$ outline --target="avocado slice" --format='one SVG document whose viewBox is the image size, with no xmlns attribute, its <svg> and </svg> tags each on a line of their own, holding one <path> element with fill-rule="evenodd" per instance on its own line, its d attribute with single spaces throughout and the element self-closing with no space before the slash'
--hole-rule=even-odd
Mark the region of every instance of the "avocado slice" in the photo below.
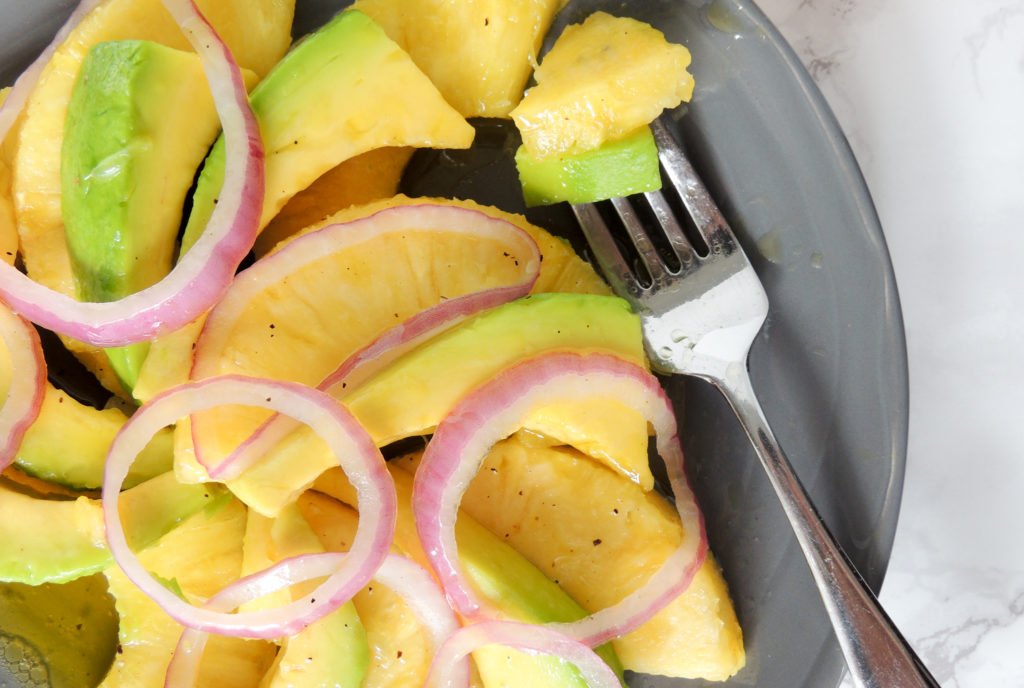
<svg viewBox="0 0 1024 688">
<path fill-rule="evenodd" d="M 219 122 L 198 55 L 148 41 L 124 40 L 98 43 L 89 50 L 81 66 L 66 114 L 61 166 L 61 203 L 67 243 L 78 298 L 84 301 L 114 301 L 156 283 L 170 271 L 184 202 L 197 170 L 219 130 Z M 132 389 L 149 346 L 148 342 L 106 350 L 112 367 L 127 390 Z"/>
<path fill-rule="evenodd" d="M 339 688 L 358 688 L 362 685 L 368 669 L 370 655 L 366 632 L 353 604 L 350 600 L 331 613 L 282 641 L 282 648 L 261 684 L 265 688 L 333 686 Z M 273 520 L 249 512 L 244 544 L 243 575 L 271 566 L 277 560 L 306 553 L 323 552 L 324 548 L 297 505 L 291 505 Z M 252 604 L 274 606 L 292 601 L 286 589 L 275 599 L 260 598 Z"/>
<path fill-rule="evenodd" d="M 572 203 L 587 203 L 659 189 L 661 185 L 657 146 L 649 126 L 643 126 L 622 138 L 604 143 L 597 148 L 578 153 L 567 153 L 536 160 L 523 145 L 515 153 L 515 161 L 527 206 L 548 205 L 564 201 Z"/>
<path fill-rule="evenodd" d="M 140 563 L 169 589 L 198 605 L 237 579 L 242 557 L 242 540 L 247 516 L 245 507 L 237 501 L 227 498 L 215 513 L 197 512 L 154 545 L 139 553 Z M 119 619 L 118 630 L 118 650 L 99 688 L 134 688 L 164 685 L 167 668 L 183 628 L 130 580 L 115 564 L 104 571 Z M 273 642 L 212 634 L 208 640 L 195 685 L 222 688 L 255 688 L 272 664 L 278 648 Z"/>
<path fill-rule="evenodd" d="M 359 386 L 344 392 L 339 399 L 353 412 L 380 447 L 415 435 L 428 434 L 460 397 L 507 366 L 549 350 L 604 351 L 641 364 L 644 357 L 639 321 L 625 300 L 609 296 L 582 294 L 550 293 L 529 296 L 483 312 L 438 335 L 404 355 Z M 232 492 L 253 509 L 271 516 L 295 499 L 321 472 L 338 464 L 331 451 L 307 426 L 294 430 L 266 456 L 239 477 L 228 482 Z M 572 423 L 565 424 L 566 436 L 557 438 L 568 444 L 581 439 L 606 446 L 614 440 L 596 437 L 600 432 L 611 437 L 630 430 L 633 422 L 642 432 L 631 434 L 643 441 L 631 449 L 647 460 L 647 425 L 642 416 L 625 410 L 618 426 L 594 428 L 581 421 L 591 435 L 579 438 Z M 175 460 L 185 459 L 180 451 Z"/>
<path fill-rule="evenodd" d="M 459 559 L 469 578 L 480 593 L 513 620 L 535 624 L 575 621 L 586 617 L 589 613 L 554 582 L 522 555 L 465 513 L 460 513 L 456 523 L 456 534 L 459 550 Z M 565 687 L 587 685 L 576 668 L 558 657 L 540 655 L 529 657 L 500 646 L 480 648 L 472 654 L 486 686 L 519 685 Z M 400 460 L 396 462 L 400 470 L 392 471 L 397 490 L 404 499 L 412 494 L 411 462 Z M 610 643 L 594 649 L 596 653 L 623 679 L 623 668 Z"/>
<path fill-rule="evenodd" d="M 526 623 L 569 622 L 587 617 L 587 611 L 526 558 L 461 510 L 456 524 L 459 558 L 468 577 L 479 593 L 497 607 L 506 618 Z M 486 687 L 516 685 L 566 687 L 586 685 L 576 668 L 557 657 L 527 655 L 498 645 L 475 650 L 472 657 Z M 355 506 L 358 499 L 354 489 L 341 469 L 331 469 L 314 483 L 313 490 L 304 494 L 299 507 L 324 543 L 351 542 L 356 524 L 345 516 L 344 505 Z M 388 465 L 394 482 L 399 506 L 394 544 L 405 555 L 429 569 L 416 529 L 410 501 L 413 488 L 413 474 L 419 458 L 418 453 L 392 460 Z M 607 643 L 595 650 L 622 679 L 623 669 L 612 646 Z"/>
<path fill-rule="evenodd" d="M 0 484 L 0 581 L 26 583 L 34 585 L 49 582 L 61 583 L 102 571 L 113 563 L 113 557 L 107 547 L 100 501 L 83 496 L 70 500 L 38 499 Z M 133 549 L 141 549 L 158 540 L 186 517 L 206 507 L 215 508 L 230 494 L 216 485 L 181 485 L 169 471 L 122 493 L 120 507 L 129 543 Z"/>
<path fill-rule="evenodd" d="M 266 152 L 266 187 L 261 226 L 266 226 L 291 197 L 341 162 L 364 152 L 384 146 L 428 146 L 440 148 L 469 148 L 475 135 L 473 127 L 443 99 L 435 86 L 402 49 L 366 14 L 352 9 L 338 13 L 333 19 L 297 43 L 250 93 L 250 103 L 258 120 Z M 224 137 L 219 138 L 205 163 L 192 198 L 192 209 L 182 241 L 183 254 L 194 244 L 207 224 L 222 186 L 225 160 Z"/>
<path fill-rule="evenodd" d="M 29 475 L 76 489 L 98 489 L 101 485 L 107 452 L 115 436 L 127 420 L 127 415 L 117 408 L 98 409 L 79 402 L 65 392 L 47 383 L 41 409 L 35 421 L 27 430 L 15 458 L 16 464 Z M 163 428 L 154 436 L 132 464 L 124 486 L 131 487 L 171 469 L 173 462 L 173 432 L 171 428 Z"/>
</svg>

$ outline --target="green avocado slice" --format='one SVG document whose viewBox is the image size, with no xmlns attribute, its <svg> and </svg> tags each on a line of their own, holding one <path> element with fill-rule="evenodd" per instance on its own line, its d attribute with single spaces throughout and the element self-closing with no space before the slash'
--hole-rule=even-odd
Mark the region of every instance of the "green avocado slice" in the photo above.
<svg viewBox="0 0 1024 688">
<path fill-rule="evenodd" d="M 100 501 L 83 496 L 71 501 L 39 499 L 0 485 L 0 581 L 33 584 L 65 582 L 101 571 L 113 563 L 113 556 L 107 548 Z M 182 485 L 168 472 L 122 493 L 120 507 L 129 543 L 134 549 L 145 548 L 174 528 L 186 517 L 206 507 L 214 508 L 230 494 L 215 485 Z"/>
<path fill-rule="evenodd" d="M 61 168 L 63 221 L 77 295 L 82 301 L 109 302 L 141 290 L 164 278 L 171 267 L 185 199 L 197 169 L 220 128 L 198 56 L 148 41 L 125 40 L 98 43 L 87 53 L 74 86 L 65 121 Z M 150 344 L 142 343 L 107 350 L 112 367 L 126 388 L 131 390 Z"/>
<path fill-rule="evenodd" d="M 98 489 L 101 485 L 108 450 L 115 436 L 129 418 L 121 409 L 115 407 L 100 409 L 80 403 L 71 396 L 48 383 L 39 415 L 26 432 L 15 458 L 15 463 L 29 475 L 78 490 Z M 173 463 L 173 432 L 171 428 L 163 428 L 154 436 L 132 464 L 124 486 L 130 487 L 170 470 Z"/>
<path fill-rule="evenodd" d="M 521 145 L 514 157 L 527 206 L 548 205 L 564 201 L 572 203 L 587 203 L 659 189 L 661 182 L 657 147 L 649 126 L 643 126 L 625 137 L 608 142 L 595 149 L 576 154 L 567 154 L 536 160 Z"/>
<path fill-rule="evenodd" d="M 460 513 L 455 525 L 460 562 L 476 589 L 510 618 L 524 623 L 541 624 L 575 621 L 586 617 L 589 613 L 529 560 L 465 513 Z M 538 686 L 585 687 L 586 683 L 576 668 L 558 657 L 538 655 L 530 661 L 513 664 L 518 672 L 531 672 L 529 676 L 510 676 L 509 649 L 498 646 L 491 646 L 474 651 L 474 660 L 486 686 L 501 686 L 515 684 Z M 399 471 L 393 471 L 397 489 L 403 494 L 412 494 L 412 474 L 402 474 L 414 468 L 409 462 L 398 460 Z M 612 646 L 609 642 L 594 650 L 622 679 L 624 670 Z"/>
<path fill-rule="evenodd" d="M 550 350 L 604 351 L 639 363 L 644 357 L 639 320 L 625 301 L 616 297 L 581 294 L 551 293 L 529 296 L 483 312 L 430 339 L 399 358 L 364 383 L 341 394 L 341 399 L 381 447 L 404 438 L 430 433 L 443 416 L 462 395 L 510 364 Z M 273 516 L 294 500 L 319 474 L 338 463 L 329 448 L 305 425 L 293 431 L 266 456 L 239 477 L 227 482 L 233 493 L 258 512 Z M 640 416 L 622 422 L 644 422 Z M 559 437 L 568 444 L 577 438 Z"/>
<path fill-rule="evenodd" d="M 282 640 L 282 647 L 260 685 L 264 688 L 311 688 L 319 686 L 331 686 L 335 688 L 360 688 L 366 676 L 370 655 L 366 632 L 353 602 L 349 601 L 292 636 Z M 258 515 L 250 513 L 244 544 L 247 560 L 254 558 L 252 569 L 260 570 L 274 562 L 259 560 L 268 550 L 277 553 L 281 559 L 301 554 L 325 551 L 319 539 L 296 505 L 292 505 L 269 523 L 269 528 L 262 528 L 257 524 L 269 522 Z M 274 600 L 272 606 L 292 601 L 284 589 L 285 598 Z"/>
</svg>

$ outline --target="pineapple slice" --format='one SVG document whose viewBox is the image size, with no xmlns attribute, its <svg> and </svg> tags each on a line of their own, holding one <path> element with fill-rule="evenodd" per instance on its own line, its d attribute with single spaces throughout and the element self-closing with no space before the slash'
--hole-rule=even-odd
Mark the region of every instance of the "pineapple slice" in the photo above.
<svg viewBox="0 0 1024 688">
<path fill-rule="evenodd" d="M 242 554 L 241 544 L 246 520 L 246 509 L 234 500 L 212 517 L 203 512 L 194 515 L 153 548 L 140 554 L 143 564 L 158 575 L 174 580 L 186 594 L 205 599 L 237 578 L 241 570 Z M 116 565 L 105 571 L 110 591 L 114 595 L 119 616 L 119 651 L 100 688 L 151 686 L 162 685 L 165 673 L 183 628 L 131 582 Z M 198 685 L 207 686 L 250 688 L 257 685 L 273 662 L 277 648 L 272 642 L 214 635 L 211 639 L 202 661 Z"/>
<path fill-rule="evenodd" d="M 416 148 L 407 146 L 383 146 L 348 159 L 324 173 L 309 186 L 293 196 L 261 232 L 254 245 L 254 251 L 257 257 L 267 254 L 281 241 L 343 209 L 393 196 L 397 193 L 403 170 Z"/>
<path fill-rule="evenodd" d="M 371 658 L 364 682 L 364 688 L 399 688 L 422 685 L 433 655 L 430 635 L 398 593 L 377 582 L 373 582 L 355 595 L 352 601 L 365 628 Z M 349 506 L 321 493 L 308 491 L 299 498 L 298 508 L 315 532 L 323 547 L 329 551 L 348 551 L 354 538 L 358 522 L 358 513 Z"/>
<path fill-rule="evenodd" d="M 677 546 L 682 532 L 677 514 L 667 501 L 655 492 L 646 492 L 581 454 L 565 447 L 538 446 L 523 432 L 496 445 L 462 499 L 461 508 L 532 561 L 591 613 L 619 601 L 653 573 Z M 746 662 L 741 633 L 722 573 L 710 554 L 688 589 L 643 626 L 611 642 L 627 670 L 678 677 L 724 680 L 738 671 Z"/>
<path fill-rule="evenodd" d="M 564 153 L 576 154 L 597 148 L 604 142 L 618 139 L 655 119 L 663 111 L 691 98 L 694 82 L 687 70 L 691 55 L 684 46 L 668 43 L 661 32 L 637 20 L 596 12 L 581 24 L 567 27 L 535 72 L 536 86 L 530 89 L 511 115 L 522 135 L 525 148 L 536 161 Z"/>
<path fill-rule="evenodd" d="M 438 198 L 412 198 L 401 194 L 393 197 L 347 208 L 301 230 L 299 234 L 315 231 L 329 224 L 347 222 L 370 215 L 390 207 L 428 203 L 473 209 L 515 224 L 531 235 L 539 246 L 543 259 L 540 276 L 534 287 L 534 293 L 557 292 L 588 293 L 610 295 L 612 291 L 589 264 L 576 255 L 568 243 L 527 221 L 523 216 L 505 212 L 493 207 L 480 205 L 470 200 L 458 200 Z M 199 319 L 186 327 L 157 339 L 153 344 L 134 390 L 137 399 L 145 401 L 164 389 L 187 381 L 192 363 L 196 340 L 204 323 Z M 267 252 L 279 248 L 257 243 Z M 385 180 L 380 179 L 372 185 L 384 184 Z M 345 167 L 354 160 L 342 163 L 340 167 Z M 273 221 L 260 238 L 273 226 Z"/>
<path fill-rule="evenodd" d="M 477 0 L 470 2 L 453 2 L 449 0 L 357 0 L 354 6 L 369 15 L 382 26 L 387 34 L 407 51 L 419 67 L 431 78 L 447 101 L 465 117 L 505 117 L 520 100 L 545 34 L 556 12 L 566 4 L 567 0 Z"/>
</svg>

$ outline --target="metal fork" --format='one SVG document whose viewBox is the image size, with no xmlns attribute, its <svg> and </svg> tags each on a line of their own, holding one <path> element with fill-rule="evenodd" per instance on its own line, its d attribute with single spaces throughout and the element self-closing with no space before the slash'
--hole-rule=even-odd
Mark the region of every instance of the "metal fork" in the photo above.
<svg viewBox="0 0 1024 688">
<path fill-rule="evenodd" d="M 664 174 L 677 193 L 707 248 L 707 255 L 699 255 L 687 238 L 666 197 L 659 191 L 643 194 L 657 222 L 646 223 L 661 234 L 678 259 L 678 266 L 666 264 L 632 202 L 622 197 L 611 202 L 650 279 L 642 283 L 620 250 L 598 208 L 588 203 L 572 206 L 599 266 L 615 291 L 631 303 L 640 316 L 651 365 L 661 372 L 691 375 L 709 381 L 725 395 L 754 446 L 807 559 L 855 684 L 867 688 L 884 688 L 939 685 L 890 620 L 876 598 L 828 530 L 775 439 L 750 383 L 747 361 L 749 350 L 769 311 L 768 300 L 760 280 L 724 218 L 664 122 L 657 120 L 652 125 Z"/>
</svg>

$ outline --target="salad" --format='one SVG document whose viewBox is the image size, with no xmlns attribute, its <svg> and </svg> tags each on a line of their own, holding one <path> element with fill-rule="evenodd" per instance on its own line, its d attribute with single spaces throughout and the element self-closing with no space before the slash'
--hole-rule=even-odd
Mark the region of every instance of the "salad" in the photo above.
<svg viewBox="0 0 1024 688">
<path fill-rule="evenodd" d="M 504 15 L 475 16 L 481 8 L 365 0 L 291 46 L 289 3 L 84 0 L 49 47 L 4 97 L 0 221 L 15 232 L 0 284 L 9 384 L 2 416 L 5 471 L 0 497 L 6 525 L 0 572 L 12 585 L 71 585 L 93 577 L 116 601 L 118 643 L 113 657 L 92 658 L 97 674 L 73 679 L 101 685 L 619 685 L 626 671 L 723 679 L 743 666 L 742 636 L 685 477 L 672 405 L 646 366 L 637 319 L 569 245 L 517 215 L 466 200 L 397 194 L 410 147 L 471 150 L 476 131 L 466 117 L 511 117 L 523 133 L 523 192 L 557 179 L 570 192 L 624 160 L 650 161 L 641 127 L 693 88 L 676 78 L 689 58 L 645 24 L 600 13 L 564 34 L 537 71 L 535 93 L 520 99 L 545 30 L 561 3 L 507 4 Z M 115 396 L 115 408 L 93 410 L 47 381 L 47 364 L 34 326 L 54 332 Z M 609 108 L 579 107 L 573 70 L 592 70 L 626 71 L 619 82 L 591 73 L 591 96 Z M 648 460 L 649 429 L 668 473 L 674 503 L 657 494 Z M 443 29 L 466 40 L 435 62 L 424 51 Z M 665 83 L 646 110 L 635 106 L 647 78 Z M 576 122 L 589 136 L 571 136 L 564 122 Z M 597 194 L 630 193 L 634 186 L 617 186 Z"/>
</svg>

